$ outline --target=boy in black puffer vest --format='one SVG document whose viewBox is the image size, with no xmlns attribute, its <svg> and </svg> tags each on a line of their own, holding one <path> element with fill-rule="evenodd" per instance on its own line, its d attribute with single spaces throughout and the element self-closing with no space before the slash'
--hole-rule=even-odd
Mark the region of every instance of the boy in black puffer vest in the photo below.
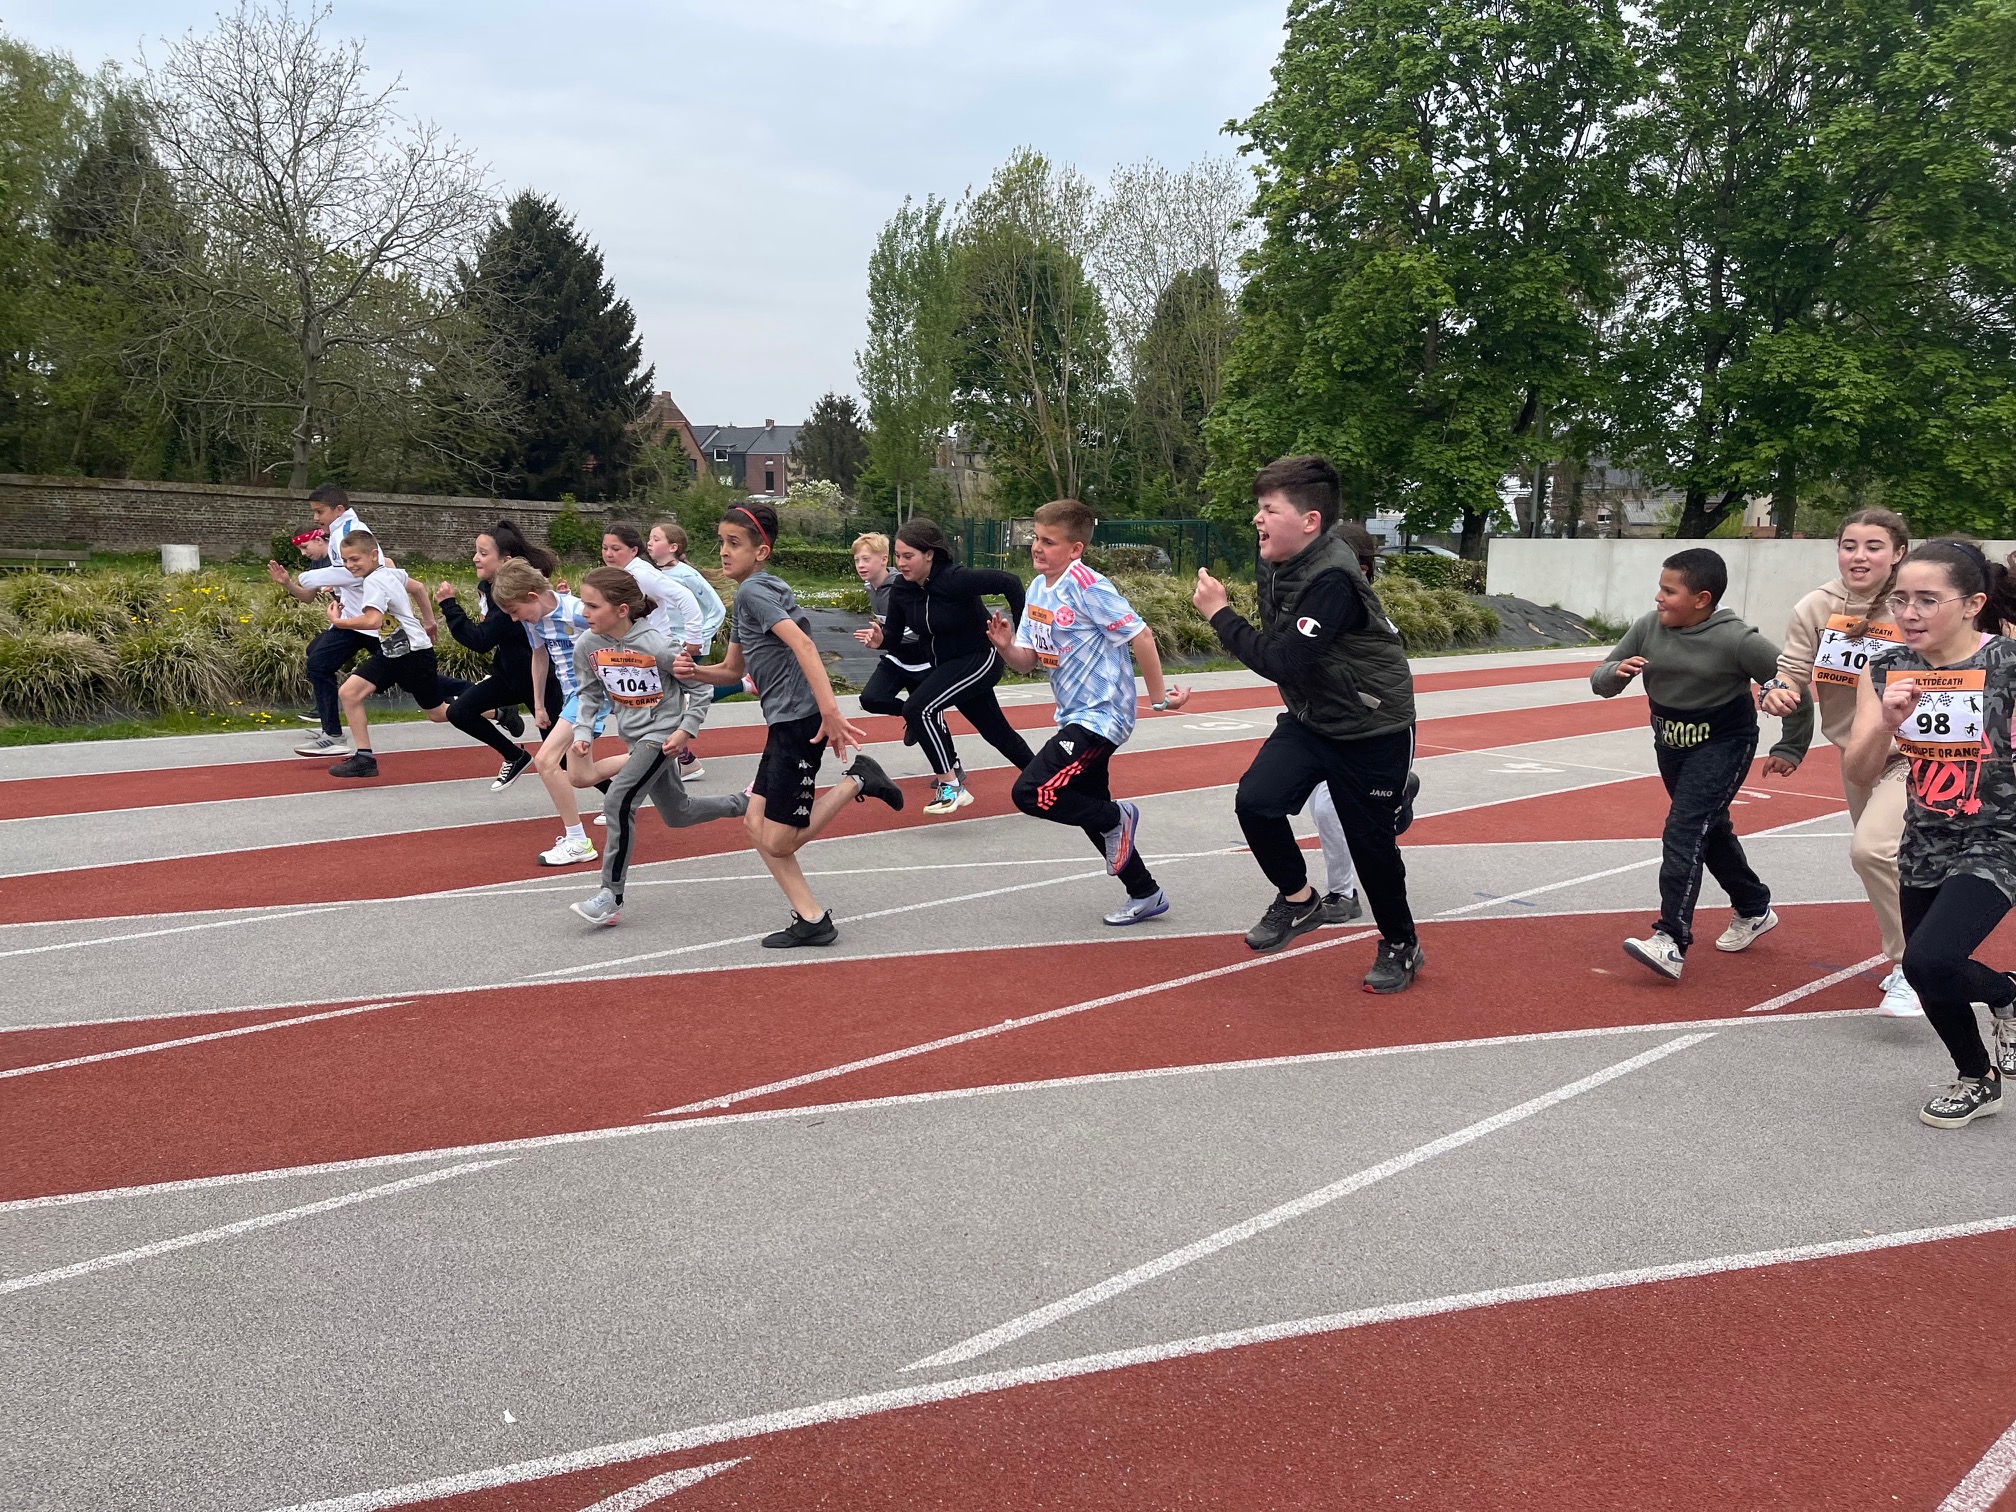
<svg viewBox="0 0 2016 1512">
<path fill-rule="evenodd" d="M 1240 782 L 1235 809 L 1248 845 L 1278 894 L 1246 939 L 1253 950 L 1272 951 L 1323 923 L 1323 898 L 1308 884 L 1306 862 L 1288 821 L 1320 783 L 1327 786 L 1383 940 L 1365 982 L 1368 992 L 1404 991 L 1424 962 L 1410 911 L 1397 835 L 1407 826 L 1415 718 L 1411 671 L 1400 642 L 1348 545 L 1330 532 L 1338 515 L 1339 476 L 1325 457 L 1304 456 L 1281 459 L 1259 472 L 1253 484 L 1260 552 L 1258 629 L 1232 610 L 1224 586 L 1202 568 L 1193 601 L 1231 655 L 1280 686 L 1287 709 Z"/>
</svg>

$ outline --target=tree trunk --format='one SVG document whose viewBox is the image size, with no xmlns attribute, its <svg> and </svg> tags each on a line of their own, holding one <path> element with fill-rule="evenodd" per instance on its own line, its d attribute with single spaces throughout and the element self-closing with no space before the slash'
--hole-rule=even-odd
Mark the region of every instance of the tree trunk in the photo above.
<svg viewBox="0 0 2016 1512">
<path fill-rule="evenodd" d="M 1772 506 L 1772 516 L 1776 537 L 1787 540 L 1793 535 L 1796 524 L 1797 504 L 1797 459 L 1788 452 L 1779 456 L 1774 483 Z"/>
<path fill-rule="evenodd" d="M 1464 560 L 1481 561 L 1485 555 L 1485 531 L 1488 519 L 1488 513 L 1467 511 L 1463 513 L 1461 533 L 1459 541 L 1459 554 Z"/>
<path fill-rule="evenodd" d="M 317 400 L 321 344 L 318 332 L 311 332 L 303 344 L 303 365 L 298 418 L 292 432 L 292 464 L 289 487 L 296 491 L 305 491 L 308 486 L 314 411 Z"/>
<path fill-rule="evenodd" d="M 1579 460 L 1570 459 L 1563 464 L 1568 470 L 1568 493 L 1564 515 L 1565 535 L 1570 539 L 1578 539 L 1583 513 L 1583 488 L 1584 470 Z"/>
<path fill-rule="evenodd" d="M 1740 506 L 1743 496 L 1739 490 L 1732 489 L 1717 502 L 1710 503 L 1705 488 L 1691 484 L 1687 491 L 1676 535 L 1685 539 L 1703 539 L 1728 516 L 1732 508 Z"/>
</svg>

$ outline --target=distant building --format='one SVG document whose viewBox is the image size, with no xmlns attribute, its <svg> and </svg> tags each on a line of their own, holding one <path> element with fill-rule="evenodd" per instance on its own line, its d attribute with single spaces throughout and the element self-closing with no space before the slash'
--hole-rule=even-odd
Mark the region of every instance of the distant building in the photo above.
<svg viewBox="0 0 2016 1512">
<path fill-rule="evenodd" d="M 792 425 L 779 426 L 773 419 L 766 419 L 762 427 L 700 426 L 692 428 L 702 464 L 717 477 L 741 487 L 752 496 L 781 497 L 790 491 L 790 457 L 802 426 Z"/>
<path fill-rule="evenodd" d="M 703 454 L 691 425 L 669 391 L 660 391 L 655 394 L 637 427 L 647 446 L 654 447 L 663 445 L 669 433 L 676 433 L 690 471 L 696 473 Z"/>
</svg>

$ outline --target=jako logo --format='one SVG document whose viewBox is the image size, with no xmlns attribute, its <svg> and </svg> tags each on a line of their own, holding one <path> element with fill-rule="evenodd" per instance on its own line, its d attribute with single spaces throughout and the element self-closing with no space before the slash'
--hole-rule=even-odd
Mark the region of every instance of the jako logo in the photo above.
<svg viewBox="0 0 2016 1512">
<path fill-rule="evenodd" d="M 1306 637 L 1313 638 L 1317 635 L 1321 628 L 1319 622 L 1312 617 L 1304 616 L 1297 620 L 1296 625 L 1297 630 Z"/>
</svg>

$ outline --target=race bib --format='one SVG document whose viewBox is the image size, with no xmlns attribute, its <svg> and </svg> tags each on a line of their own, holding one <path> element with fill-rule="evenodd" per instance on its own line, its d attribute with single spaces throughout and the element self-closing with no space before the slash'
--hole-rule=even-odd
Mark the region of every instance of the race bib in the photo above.
<svg viewBox="0 0 2016 1512">
<path fill-rule="evenodd" d="M 1025 610 L 1027 635 L 1030 646 L 1035 652 L 1039 666 L 1053 671 L 1059 664 L 1053 633 L 1054 615 L 1048 610 L 1030 604 Z"/>
<path fill-rule="evenodd" d="M 1858 622 L 1852 616 L 1836 615 L 1830 618 L 1819 639 L 1814 662 L 1814 678 L 1816 682 L 1853 687 L 1872 658 L 1902 643 L 1902 636 L 1895 625 L 1868 621 L 1862 636 L 1851 636 L 1848 630 Z"/>
<path fill-rule="evenodd" d="M 662 701 L 663 691 L 659 667 L 654 657 L 643 652 L 606 648 L 595 651 L 595 663 L 597 674 L 613 702 L 626 707 L 651 707 Z"/>
<path fill-rule="evenodd" d="M 1896 733 L 1897 748 L 1910 760 L 1912 798 L 1924 810 L 1946 816 L 1971 815 L 1980 811 L 1979 782 L 1987 747 L 1984 727 L 1985 669 L 1966 669 L 1946 671 L 1928 670 L 1896 674 L 1912 678 L 1919 690 L 1918 704 Z"/>
</svg>

